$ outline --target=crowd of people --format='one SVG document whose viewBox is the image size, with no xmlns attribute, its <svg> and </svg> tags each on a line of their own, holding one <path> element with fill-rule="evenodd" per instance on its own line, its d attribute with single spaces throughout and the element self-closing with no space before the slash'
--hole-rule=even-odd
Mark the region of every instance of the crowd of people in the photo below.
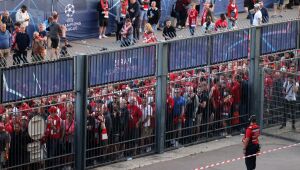
<svg viewBox="0 0 300 170">
<path fill-rule="evenodd" d="M 127 46 L 133 44 L 140 39 L 140 33 L 143 33 L 143 42 L 146 43 L 156 42 L 157 40 L 156 35 L 158 30 L 163 30 L 162 34 L 166 41 L 176 37 L 176 30 L 180 30 L 188 26 L 191 35 L 194 35 L 197 28 L 200 24 L 200 31 L 203 32 L 210 33 L 214 31 L 217 31 L 237 28 L 238 14 L 238 7 L 235 0 L 230 0 L 227 9 L 226 13 L 220 15 L 220 19 L 216 19 L 214 15 L 214 3 L 211 1 L 206 1 L 203 5 L 203 10 L 200 12 L 200 2 L 193 2 L 189 0 L 177 0 L 172 7 L 170 17 L 166 19 L 163 25 L 160 19 L 161 8 L 160 0 L 121 0 L 117 8 L 117 14 L 115 19 L 117 23 L 116 40 L 120 42 L 122 46 Z M 250 1 L 246 0 L 244 5 L 247 13 L 249 11 L 248 17 L 250 20 L 251 25 L 257 26 L 269 22 L 269 15 L 267 10 L 264 6 L 262 1 Z M 98 5 L 99 17 L 99 39 L 106 38 L 105 31 L 109 23 L 108 20 L 109 14 L 108 16 L 109 4 L 107 0 L 100 0 Z"/>
<path fill-rule="evenodd" d="M 300 104 L 300 92 L 299 88 L 300 78 L 300 70 L 299 55 L 292 52 L 282 54 L 272 55 L 262 57 L 262 65 L 266 68 L 265 72 L 264 87 L 264 93 L 266 112 L 266 124 L 275 124 L 273 123 L 281 124 L 280 128 L 284 128 L 288 119 L 292 119 L 292 129 L 296 129 L 295 124 L 296 118 L 299 118 L 299 115 L 297 115 L 296 110 L 299 109 Z"/>
<path fill-rule="evenodd" d="M 162 35 L 167 41 L 177 36 L 176 31 L 180 30 L 188 26 L 191 35 L 194 35 L 198 28 L 201 32 L 210 33 L 211 32 L 237 28 L 237 23 L 239 18 L 238 14 L 239 10 L 235 0 L 230 0 L 227 7 L 227 11 L 219 16 L 218 20 L 214 15 L 214 2 L 208 0 L 203 4 L 197 1 L 185 0 L 177 0 L 172 6 L 171 12 L 165 21 L 161 20 L 161 0 L 121 0 L 117 5 L 116 24 L 116 39 L 123 47 L 131 45 L 140 40 L 140 33 L 143 33 L 142 38 L 144 43 L 148 43 L 157 42 L 157 30 L 163 30 Z M 14 21 L 7 10 L 0 15 L 0 62 L 1 66 L 6 66 L 9 57 L 13 56 L 13 64 L 29 63 L 27 55 L 32 55 L 32 61 L 43 61 L 47 55 L 47 48 L 51 49 L 49 55 L 51 60 L 56 59 L 60 56 L 64 56 L 68 55 L 67 47 L 71 47 L 67 40 L 66 35 L 67 30 L 65 26 L 60 24 L 58 20 L 59 16 L 55 10 L 50 17 L 43 23 L 39 24 L 38 29 L 33 35 L 28 35 L 27 27 L 29 26 L 30 18 L 27 7 L 24 4 L 17 12 Z M 255 26 L 269 22 L 269 16 L 268 11 L 264 6 L 263 1 L 259 0 L 245 0 L 244 3 L 245 10 L 248 14 L 247 18 L 250 20 L 250 24 Z M 106 29 L 109 23 L 109 7 L 114 4 L 109 4 L 108 0 L 100 0 L 97 8 L 99 15 L 99 39 L 107 38 L 106 33 Z M 274 4 L 274 13 L 271 17 L 282 17 L 283 1 L 279 1 Z M 293 5 L 299 5 L 291 0 L 286 6 L 287 9 L 291 9 Z M 60 48 L 60 41 L 64 41 L 64 45 Z M 200 12 L 200 5 L 204 6 Z"/>
<path fill-rule="evenodd" d="M 247 124 L 249 105 L 248 82 L 248 60 L 239 60 L 207 67 L 184 71 L 169 73 L 168 78 L 169 82 L 167 88 L 167 108 L 165 120 L 166 130 L 166 147 L 174 147 L 200 141 L 209 137 L 219 137 L 242 132 Z M 88 92 L 88 98 L 86 130 L 87 134 L 86 144 L 87 148 L 87 165 L 89 166 L 132 157 L 137 155 L 150 153 L 154 152 L 156 111 L 155 102 L 155 93 L 156 81 L 155 77 L 91 88 Z M 0 105 L 0 130 L 2 165 L 7 167 L 19 165 L 29 162 L 30 153 L 27 149 L 27 145 L 33 142 L 40 142 L 46 149 L 46 156 L 41 158 L 50 158 L 74 152 L 74 134 L 75 130 L 74 109 L 75 96 L 71 94 L 60 94 L 49 97 L 44 97 L 23 102 L 4 104 Z M 262 57 L 261 64 L 271 70 L 266 72 L 264 84 L 266 104 L 269 108 L 283 106 L 283 110 L 276 114 L 284 118 L 272 123 L 280 123 L 284 129 L 288 118 L 292 119 L 292 128 L 295 129 L 296 114 L 294 109 L 297 101 L 299 101 L 299 76 L 295 77 L 299 72 L 299 61 L 293 52 L 282 54 Z M 45 122 L 45 130 L 39 140 L 32 139 L 28 128 L 30 120 L 36 116 L 41 117 Z M 65 156 L 59 161 L 47 160 L 45 166 L 50 167 L 56 164 L 72 161 L 72 156 Z M 270 110 L 272 116 L 277 115 Z"/>
<path fill-rule="evenodd" d="M 90 166 L 97 162 L 103 163 L 126 157 L 132 157 L 137 155 L 154 151 L 154 133 L 156 109 L 155 104 L 155 88 L 156 80 L 154 77 L 145 79 L 131 81 L 126 83 L 116 84 L 90 89 L 88 95 L 87 120 L 87 164 Z M 188 132 L 183 132 L 184 135 L 192 135 L 201 137 L 200 133 L 207 131 L 201 125 L 214 122 L 220 123 L 226 120 L 227 123 L 219 127 L 214 125 L 213 128 L 221 128 L 225 129 L 224 131 L 219 129 L 217 135 L 220 135 L 222 131 L 230 134 L 231 130 L 226 129 L 234 123 L 240 131 L 240 126 L 243 117 L 238 115 L 241 109 L 246 106 L 247 93 L 245 93 L 247 79 L 247 62 L 242 61 L 193 71 L 188 71 L 177 73 L 171 73 L 169 76 L 170 84 L 168 87 L 167 99 L 168 111 L 166 114 L 166 120 L 167 132 L 173 130 L 181 134 L 179 126 L 192 129 Z M 37 116 L 42 117 L 46 124 L 46 128 L 42 138 L 38 141 L 47 148 L 46 151 L 47 158 L 53 157 L 68 153 L 73 153 L 74 135 L 74 95 L 70 94 L 66 94 L 31 100 L 24 102 L 1 105 L 0 109 L 1 121 L 0 126 L 2 134 L 8 135 L 7 140 L 1 144 L 6 144 L 1 151 L 6 158 L 6 166 L 14 166 L 29 162 L 29 153 L 27 149 L 27 145 L 35 141 L 29 137 L 28 123 L 33 117 Z M 175 140 L 178 136 L 170 132 L 169 139 Z M 50 161 L 45 165 L 50 167 L 54 163 Z M 232 111 L 236 112 L 234 120 L 232 117 Z M 244 109 L 241 114 L 247 114 Z M 222 109 L 226 104 L 227 110 Z M 208 85 L 208 78 L 212 83 Z M 16 154 L 16 152 L 22 152 L 22 154 Z M 172 145 L 177 146 L 175 141 Z M 224 99 L 227 97 L 231 99 Z"/>
<path fill-rule="evenodd" d="M 10 57 L 12 57 L 13 61 L 13 65 L 24 64 L 28 63 L 28 54 L 32 57 L 31 61 L 43 61 L 47 55 L 47 48 L 51 49 L 50 55 L 51 59 L 57 59 L 60 55 L 61 52 L 65 51 L 67 47 L 71 47 L 67 40 L 66 35 L 67 30 L 65 26 L 58 24 L 59 15 L 55 10 L 52 14 L 44 23 L 39 23 L 38 30 L 34 32 L 32 36 L 28 34 L 28 29 L 30 17 L 27 6 L 22 5 L 20 9 L 16 12 L 15 17 L 15 23 L 7 10 L 3 12 L 0 16 L 0 66 L 5 67 Z M 64 45 L 59 52 L 59 44 L 60 40 L 64 41 Z M 31 50 L 30 54 L 29 54 L 30 48 Z"/>
</svg>

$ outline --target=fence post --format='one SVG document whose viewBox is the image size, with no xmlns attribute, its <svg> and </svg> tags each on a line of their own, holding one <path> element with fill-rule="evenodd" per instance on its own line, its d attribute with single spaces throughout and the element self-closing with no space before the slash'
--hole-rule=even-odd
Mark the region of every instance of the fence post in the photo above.
<svg viewBox="0 0 300 170">
<path fill-rule="evenodd" d="M 296 45 L 296 49 L 300 49 L 300 20 L 295 21 L 297 22 L 297 37 L 296 42 L 297 40 Z"/>
<path fill-rule="evenodd" d="M 79 55 L 74 58 L 75 86 L 76 99 L 75 108 L 75 118 L 76 122 L 75 135 L 75 169 L 85 169 L 86 165 L 86 119 L 87 97 L 87 92 L 88 84 L 87 86 L 88 74 L 87 76 L 88 70 L 88 57 L 83 55 Z"/>
<path fill-rule="evenodd" d="M 158 49 L 157 50 L 157 61 L 156 68 L 157 66 L 156 75 L 157 80 L 156 93 L 156 110 L 157 108 L 156 121 L 156 151 L 158 153 L 163 153 L 165 144 L 165 115 L 167 110 L 166 109 L 166 101 L 167 93 L 166 95 L 167 85 L 168 65 L 168 44 L 166 43 L 161 43 L 157 45 Z"/>
<path fill-rule="evenodd" d="M 262 31 L 262 27 L 254 27 L 250 28 L 250 67 L 249 84 L 248 89 L 249 87 L 250 101 L 250 114 L 255 114 L 257 118 L 257 122 L 263 123 L 261 121 L 263 112 L 261 112 L 263 105 L 262 106 L 263 97 L 261 100 L 261 93 L 263 93 L 263 91 L 261 91 L 261 84 L 263 80 L 260 73 L 260 59 L 261 43 Z M 264 126 L 261 123 L 260 126 Z"/>
<path fill-rule="evenodd" d="M 2 94 L 3 90 L 3 75 L 2 68 L 0 68 L 0 77 L 1 75 L 0 81 L 1 79 L 0 84 L 0 88 L 1 86 L 0 91 L 0 103 L 4 102 L 2 101 L 3 97 L 2 95 L 4 94 Z"/>
</svg>

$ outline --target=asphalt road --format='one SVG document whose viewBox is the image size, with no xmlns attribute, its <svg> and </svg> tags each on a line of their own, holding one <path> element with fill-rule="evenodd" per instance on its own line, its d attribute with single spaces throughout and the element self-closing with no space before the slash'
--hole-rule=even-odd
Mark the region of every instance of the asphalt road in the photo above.
<svg viewBox="0 0 300 170">
<path fill-rule="evenodd" d="M 186 157 L 182 158 L 155 164 L 136 169 L 139 170 L 194 170 L 194 169 L 224 161 L 231 160 L 235 158 L 242 157 L 241 150 L 241 144 L 230 146 L 220 149 L 204 153 L 193 155 Z M 300 145 L 297 146 L 268 153 L 262 155 L 257 158 L 257 170 L 300 170 Z M 294 143 L 288 141 L 265 137 L 263 140 L 262 149 L 260 150 L 265 151 L 271 149 L 287 146 Z M 242 170 L 246 169 L 243 158 L 241 160 L 218 166 L 213 167 L 207 169 L 216 170 Z"/>
</svg>

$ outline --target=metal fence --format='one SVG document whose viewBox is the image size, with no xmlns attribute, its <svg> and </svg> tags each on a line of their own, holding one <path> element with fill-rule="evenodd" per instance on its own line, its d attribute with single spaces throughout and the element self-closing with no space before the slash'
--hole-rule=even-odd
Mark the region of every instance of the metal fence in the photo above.
<svg viewBox="0 0 300 170">
<path fill-rule="evenodd" d="M 66 93 L 52 96 L 37 98 L 30 100 L 2 105 L 1 123 L 5 126 L 1 130 L 1 135 L 5 140 L 1 141 L 3 145 L 1 149 L 1 168 L 10 169 L 69 169 L 74 166 L 74 135 L 75 131 L 74 106 L 74 93 Z"/>
<path fill-rule="evenodd" d="M 217 65 L 184 71 L 171 73 L 169 75 L 169 80 L 167 88 L 167 110 L 165 118 L 166 126 L 166 133 L 165 148 L 176 148 L 185 145 L 202 142 L 222 137 L 226 137 L 242 133 L 246 126 L 249 113 L 248 106 L 249 101 L 248 86 L 248 69 L 247 60 L 239 60 L 237 61 L 224 63 Z"/>
<path fill-rule="evenodd" d="M 263 113 L 263 125 L 265 129 L 264 131 L 266 134 L 290 140 L 295 141 L 300 140 L 300 137 L 297 131 L 299 128 L 300 110 L 299 75 L 299 62 L 300 60 L 298 51 L 292 51 L 294 52 L 277 53 L 279 54 L 262 56 L 261 58 L 262 66 L 264 66 L 262 72 L 263 96 L 264 100 Z"/>
<path fill-rule="evenodd" d="M 155 81 L 155 77 L 124 83 L 115 84 L 94 88 L 89 90 L 89 101 L 87 109 L 87 161 L 86 163 L 89 168 L 122 160 L 131 159 L 135 157 L 150 154 L 155 152 L 155 116 L 156 112 L 155 101 Z"/>
<path fill-rule="evenodd" d="M 15 103 L 27 103 L 32 110 L 31 101 L 42 100 L 41 104 L 37 106 L 48 116 L 49 106 L 54 105 L 61 110 L 65 110 L 59 105 L 63 103 L 74 108 L 75 112 L 76 128 L 74 128 L 74 143 L 66 145 L 63 137 L 56 140 L 38 140 L 38 144 L 31 147 L 44 147 L 46 156 L 34 162 L 19 162 L 13 165 L 9 164 L 10 160 L 3 162 L 6 168 L 28 167 L 32 169 L 58 169 L 69 168 L 81 169 L 94 167 L 149 154 L 165 152 L 165 150 L 224 137 L 241 133 L 247 124 L 247 119 L 250 114 L 256 113 L 263 124 L 270 120 L 274 124 L 282 111 L 269 117 L 267 113 L 263 114 L 263 104 L 270 108 L 269 99 L 262 96 L 259 90 L 263 89 L 263 75 L 259 74 L 262 51 L 261 42 L 264 28 L 272 25 L 220 33 L 180 40 L 169 41 L 140 47 L 130 47 L 116 51 L 107 51 L 94 55 L 86 55 L 45 63 L 25 65 L 21 67 L 13 67 L 0 70 L 2 76 L 1 103 L 6 102 L 1 109 L 10 112 L 0 123 L 7 125 L 16 109 L 22 109 L 21 105 L 8 107 Z M 299 26 L 293 30 L 297 41 L 293 42 L 283 48 L 276 48 L 272 53 L 299 47 Z M 50 95 L 54 96 L 54 103 L 42 101 Z M 55 127 L 49 125 L 50 134 L 52 129 L 58 131 Z M 60 93 L 71 91 L 66 97 Z M 47 128 L 50 121 L 46 121 L 45 128 Z M 282 32 L 278 32 L 278 36 L 282 36 Z M 290 21 L 296 24 L 300 21 Z M 27 118 L 36 121 L 31 116 Z M 47 136 L 46 129 L 43 136 Z M 198 96 L 198 105 L 195 101 Z"/>
</svg>

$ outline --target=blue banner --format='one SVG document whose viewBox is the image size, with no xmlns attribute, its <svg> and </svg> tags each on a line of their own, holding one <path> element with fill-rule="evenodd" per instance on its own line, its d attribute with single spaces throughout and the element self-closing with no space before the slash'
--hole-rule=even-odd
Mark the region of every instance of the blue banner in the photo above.
<svg viewBox="0 0 300 170">
<path fill-rule="evenodd" d="M 2 102 L 9 102 L 14 101 L 53 94 L 63 92 L 69 91 L 73 90 L 74 83 L 73 76 L 74 72 L 73 67 L 73 59 L 66 59 L 64 60 L 60 60 L 55 62 L 35 64 L 33 65 L 28 65 L 20 67 L 14 67 L 2 70 Z"/>
<path fill-rule="evenodd" d="M 110 83 L 133 79 L 150 76 L 154 75 L 156 66 L 155 62 L 156 56 L 156 46 L 148 46 L 146 47 L 141 47 L 132 49 L 128 49 L 114 52 L 105 53 L 93 56 L 90 56 L 89 63 L 89 86 L 95 86 Z"/>
<path fill-rule="evenodd" d="M 267 26 L 262 27 L 261 48 L 261 54 L 266 54 L 278 52 L 293 49 L 295 49 L 297 44 L 297 33 L 298 35 L 297 21 L 293 21 L 285 23 L 284 23 Z"/>
<path fill-rule="evenodd" d="M 238 30 L 240 31 L 226 32 L 214 35 L 213 36 L 213 45 L 212 43 L 213 50 L 212 48 L 211 64 L 217 64 L 215 63 L 225 62 L 229 61 L 248 57 L 249 47 L 249 30 Z"/>
<path fill-rule="evenodd" d="M 30 36 L 36 30 L 39 23 L 43 23 L 51 14 L 52 10 L 58 11 L 60 17 L 59 22 L 67 27 L 68 31 L 67 36 L 71 39 L 83 39 L 92 37 L 96 37 L 98 34 L 98 19 L 97 6 L 100 0 L 2 0 L 0 3 L 0 12 L 6 9 L 10 11 L 12 18 L 15 18 L 15 14 L 18 9 L 24 4 L 28 7 L 28 11 L 31 18 L 30 23 L 29 30 Z M 109 5 L 110 9 L 109 14 L 109 21 L 107 31 L 107 33 L 111 33 L 115 31 L 116 27 L 116 20 L 115 22 L 117 8 L 120 1 L 118 0 L 109 0 Z M 161 15 L 160 22 L 162 25 L 166 18 L 170 17 L 172 6 L 177 0 L 160 0 L 161 8 Z M 220 0 L 215 2 L 215 9 L 214 14 L 218 15 L 222 13 L 226 13 L 227 7 L 229 0 Z M 244 11 L 243 4 L 244 0 L 237 0 L 237 4 L 239 8 L 239 12 Z M 264 2 L 266 6 L 267 6 L 273 2 L 272 0 L 265 0 Z M 201 10 L 203 8 L 203 4 L 206 0 L 199 0 Z"/>
<path fill-rule="evenodd" d="M 171 42 L 170 44 L 169 55 L 169 71 L 181 70 L 205 65 L 207 64 L 208 37 L 206 37 L 208 36 L 204 37 L 189 39 Z"/>
</svg>

